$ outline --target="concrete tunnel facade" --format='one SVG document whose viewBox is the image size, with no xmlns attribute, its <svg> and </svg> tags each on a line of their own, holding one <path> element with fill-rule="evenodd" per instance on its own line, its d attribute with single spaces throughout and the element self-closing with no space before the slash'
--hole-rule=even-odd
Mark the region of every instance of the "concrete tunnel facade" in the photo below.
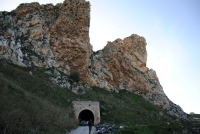
<svg viewBox="0 0 200 134">
<path fill-rule="evenodd" d="M 94 125 L 96 125 L 100 123 L 100 113 L 99 102 L 95 101 L 74 101 L 72 102 L 74 109 L 76 121 L 78 124 L 80 121 L 81 120 L 90 120 L 90 119 L 92 120 Z"/>
</svg>

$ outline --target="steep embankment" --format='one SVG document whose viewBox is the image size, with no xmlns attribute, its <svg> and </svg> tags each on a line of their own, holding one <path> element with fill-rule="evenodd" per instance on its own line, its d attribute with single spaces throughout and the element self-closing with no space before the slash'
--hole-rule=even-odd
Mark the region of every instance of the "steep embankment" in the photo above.
<svg viewBox="0 0 200 134">
<path fill-rule="evenodd" d="M 45 69 L 33 68 L 24 68 L 8 64 L 6 61 L 0 60 L 0 122 L 0 133 L 12 134 L 15 133 L 62 133 L 67 131 L 65 130 L 70 130 L 76 126 L 74 118 L 74 114 L 72 106 L 70 101 L 71 97 L 75 98 L 72 92 L 62 89 L 51 83 L 50 79 L 48 78 L 52 76 L 44 73 Z"/>
<path fill-rule="evenodd" d="M 186 113 L 177 105 L 170 101 L 165 94 L 154 71 L 146 67 L 147 56 L 146 45 L 147 44 L 144 38 L 137 35 L 132 35 L 124 39 L 125 40 L 118 39 L 112 42 L 109 42 L 103 50 L 96 52 L 92 52 L 89 37 L 90 13 L 90 3 L 83 0 L 65 0 L 62 4 L 58 4 L 54 6 L 50 4 L 46 5 L 41 5 L 38 3 L 22 4 L 11 12 L 0 12 L 0 59 L 5 59 L 19 66 L 28 67 L 55 68 L 67 74 L 69 74 L 74 71 L 80 72 L 82 82 L 85 82 L 93 86 L 98 86 L 110 90 L 114 90 L 116 91 L 125 89 L 136 94 L 140 95 L 148 101 L 166 110 L 168 114 L 181 118 L 190 120 Z M 51 80 L 58 83 L 58 78 L 57 80 Z M 73 85 L 68 85 L 64 87 L 70 87 Z"/>
<path fill-rule="evenodd" d="M 189 122 L 179 120 L 169 115 L 163 110 L 155 106 L 144 100 L 141 96 L 130 93 L 125 90 L 120 91 L 119 93 L 107 91 L 98 87 L 86 88 L 82 88 L 86 94 L 79 95 L 72 93 L 70 89 L 58 87 L 49 80 L 53 77 L 57 77 L 59 73 L 62 77 L 66 77 L 68 80 L 68 76 L 58 71 L 55 68 L 47 69 L 35 67 L 28 67 L 26 68 L 13 65 L 4 60 L 0 60 L 0 110 L 0 133 L 39 133 L 66 133 L 75 128 L 76 124 L 71 102 L 74 100 L 79 101 L 88 101 L 90 100 L 99 101 L 101 105 L 101 123 L 109 123 L 119 125 L 132 126 L 127 130 L 123 130 L 127 133 L 137 133 L 141 132 L 152 133 L 170 133 L 177 132 L 182 133 L 183 131 L 188 132 L 190 131 L 190 126 Z M 51 74 L 44 72 L 57 72 Z"/>
</svg>

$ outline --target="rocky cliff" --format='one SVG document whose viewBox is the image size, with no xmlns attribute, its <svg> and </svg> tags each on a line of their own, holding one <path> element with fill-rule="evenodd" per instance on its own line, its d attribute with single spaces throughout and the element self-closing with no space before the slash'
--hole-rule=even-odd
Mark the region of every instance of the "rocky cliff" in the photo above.
<svg viewBox="0 0 200 134">
<path fill-rule="evenodd" d="M 0 57 L 9 60 L 13 63 L 25 67 L 29 66 L 33 66 L 49 68 L 54 67 L 59 69 L 68 74 L 72 71 L 78 70 L 86 80 L 87 72 L 89 64 L 89 58 L 91 54 L 91 48 L 89 38 L 90 12 L 90 3 L 83 0 L 65 0 L 62 4 L 58 4 L 54 6 L 50 4 L 48 5 L 41 5 L 38 3 L 23 4 L 19 5 L 16 9 L 11 12 L 0 12 L 0 53 Z"/>
<path fill-rule="evenodd" d="M 108 90 L 119 92 L 120 90 L 124 89 L 142 96 L 148 101 L 166 110 L 170 114 L 179 118 L 188 119 L 187 114 L 185 114 L 181 108 L 169 100 L 165 94 L 157 76 L 155 71 L 146 67 L 147 55 L 146 46 L 147 44 L 144 38 L 134 34 L 122 40 L 120 39 L 108 43 L 102 51 L 93 52 L 90 43 L 89 35 L 90 17 L 90 3 L 83 0 L 65 0 L 62 4 L 52 5 L 51 4 L 45 5 L 40 5 L 39 3 L 21 4 L 14 10 L 10 12 L 0 12 L 0 59 L 4 59 L 20 66 L 27 67 L 35 66 L 37 67 L 54 68 L 67 74 L 69 74 L 74 71 L 80 72 L 81 76 L 81 81 L 92 85 L 99 86 Z M 62 87 L 70 87 L 69 82 L 67 85 Z"/>
</svg>

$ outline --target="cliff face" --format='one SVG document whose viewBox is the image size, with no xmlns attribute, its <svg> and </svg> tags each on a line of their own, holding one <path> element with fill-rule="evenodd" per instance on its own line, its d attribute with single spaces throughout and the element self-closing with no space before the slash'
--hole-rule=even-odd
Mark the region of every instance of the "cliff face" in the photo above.
<svg viewBox="0 0 200 134">
<path fill-rule="evenodd" d="M 147 55 L 146 46 L 147 44 L 144 38 L 134 34 L 122 40 L 120 39 L 108 43 L 103 50 L 96 52 L 92 52 L 89 37 L 90 13 L 90 3 L 83 0 L 66 0 L 61 4 L 57 4 L 56 6 L 50 5 L 41 5 L 38 3 L 22 4 L 11 12 L 0 12 L 0 59 L 5 59 L 20 66 L 28 67 L 32 66 L 50 68 L 55 68 L 67 74 L 74 71 L 79 71 L 81 75 L 81 80 L 91 85 L 99 86 L 108 90 L 118 91 L 124 89 L 142 96 L 148 101 L 166 110 L 170 114 L 180 118 L 189 119 L 180 107 L 176 105 L 168 99 L 163 90 L 155 71 L 146 67 Z"/>
<path fill-rule="evenodd" d="M 89 62 L 89 58 L 91 54 L 91 48 L 89 38 L 90 12 L 90 3 L 83 0 L 67 0 L 60 4 L 55 5 L 57 6 L 49 5 L 41 5 L 38 3 L 22 4 L 15 10 L 10 13 L 8 12 L 0 12 L 0 23 L 1 27 L 0 32 L 0 58 L 4 58 L 18 65 L 27 67 L 28 66 L 47 67 L 45 68 L 53 67 L 57 68 L 68 74 L 72 71 L 78 70 L 86 80 L 88 66 Z"/>
<path fill-rule="evenodd" d="M 187 116 L 180 107 L 169 100 L 165 94 L 157 76 L 155 71 L 146 67 L 147 54 L 146 49 L 146 42 L 144 38 L 134 34 L 122 40 L 118 39 L 112 42 L 110 42 L 105 46 L 103 50 L 97 52 L 92 54 L 91 58 L 91 65 L 89 70 L 90 78 L 92 82 L 91 85 L 97 85 L 108 90 L 114 91 L 118 92 L 120 90 L 125 89 L 136 94 L 141 95 L 145 99 L 153 104 L 158 106 L 166 110 L 170 114 L 179 118 L 187 119 Z"/>
</svg>

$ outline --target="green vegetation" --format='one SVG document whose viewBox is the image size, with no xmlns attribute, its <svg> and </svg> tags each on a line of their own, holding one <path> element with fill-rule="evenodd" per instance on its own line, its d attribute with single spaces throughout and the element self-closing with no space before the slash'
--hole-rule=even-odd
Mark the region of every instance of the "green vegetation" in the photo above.
<svg viewBox="0 0 200 134">
<path fill-rule="evenodd" d="M 200 123 L 200 114 L 191 114 L 191 115 L 194 119 L 195 121 Z"/>
<path fill-rule="evenodd" d="M 191 116 L 196 118 L 200 118 L 200 114 L 191 114 Z"/>
<path fill-rule="evenodd" d="M 63 133 L 68 131 L 76 127 L 74 119 L 74 115 L 71 103 L 67 100 L 71 99 L 67 96 L 73 96 L 73 93 L 66 90 L 60 88 L 53 84 L 48 80 L 48 76 L 45 74 L 43 69 L 25 68 L 18 67 L 16 66 L 10 65 L 3 61 L 0 61 L 0 107 L 0 129 L 1 133 L 47 133 Z M 29 73 L 29 70 L 33 72 L 32 77 Z"/>
<path fill-rule="evenodd" d="M 77 71 L 73 72 L 69 75 L 69 77 L 70 79 L 76 82 L 79 82 L 80 78 L 80 73 Z"/>
<path fill-rule="evenodd" d="M 101 108 L 101 123 L 106 123 L 127 126 L 116 134 L 125 134 L 123 133 L 132 134 L 150 134 L 171 133 L 175 132 L 180 133 L 184 130 L 190 130 L 191 126 L 188 121 L 177 121 L 175 118 L 168 115 L 161 109 L 147 102 L 141 97 L 125 90 L 120 91 L 120 93 L 110 92 L 98 87 L 92 87 L 92 89 L 85 89 L 86 94 L 80 95 L 73 94 L 69 89 L 59 87 L 56 85 L 51 83 L 49 79 L 50 75 L 43 73 L 49 69 L 37 68 L 24 68 L 9 64 L 5 60 L 0 60 L 0 126 L 0 132 L 3 133 L 39 133 L 51 133 L 55 134 L 68 132 L 76 127 L 74 114 L 71 101 L 75 100 L 78 101 L 99 101 Z M 31 71 L 33 75 L 29 73 Z"/>
</svg>

